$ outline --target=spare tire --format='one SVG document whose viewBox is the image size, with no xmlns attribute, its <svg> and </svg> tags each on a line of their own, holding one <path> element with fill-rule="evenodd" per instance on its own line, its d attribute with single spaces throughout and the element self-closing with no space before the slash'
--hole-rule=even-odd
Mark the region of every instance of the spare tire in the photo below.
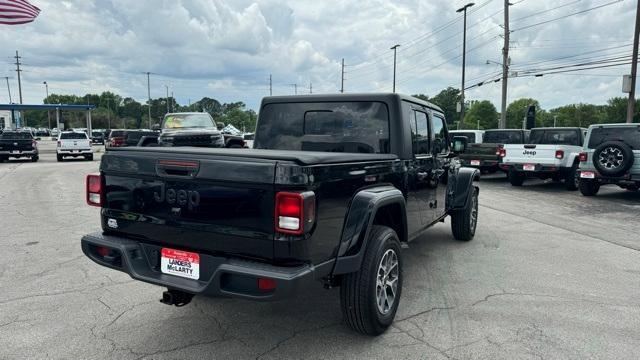
<svg viewBox="0 0 640 360">
<path fill-rule="evenodd" d="M 593 163 L 595 167 L 602 175 L 611 176 L 620 176 L 630 169 L 633 164 L 634 158 L 633 152 L 629 145 L 620 141 L 608 141 L 599 145 L 595 150 L 593 156 Z"/>
</svg>

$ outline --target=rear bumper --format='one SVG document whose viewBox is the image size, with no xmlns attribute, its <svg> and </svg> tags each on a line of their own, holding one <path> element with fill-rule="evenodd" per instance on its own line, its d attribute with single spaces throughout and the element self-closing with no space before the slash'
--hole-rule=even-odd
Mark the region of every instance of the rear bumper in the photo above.
<svg viewBox="0 0 640 360">
<path fill-rule="evenodd" d="M 474 159 L 460 159 L 461 165 L 467 167 L 478 168 L 476 169 L 495 171 L 499 170 L 500 160 Z M 472 163 L 473 160 L 473 165 Z"/>
<path fill-rule="evenodd" d="M 596 170 L 582 169 L 578 171 L 578 175 L 580 179 L 588 180 L 592 180 L 596 181 L 601 184 L 628 184 L 626 185 L 634 184 L 640 182 L 640 174 L 632 174 L 628 173 L 621 176 L 613 177 L 615 176 L 605 176 L 601 174 Z M 593 174 L 593 177 L 590 175 Z M 585 174 L 589 174 L 588 176 Z"/>
<path fill-rule="evenodd" d="M 564 173 L 570 171 L 572 167 L 564 167 L 553 165 L 538 164 L 534 164 L 534 170 L 524 170 L 524 164 L 510 164 L 502 164 L 501 168 L 506 171 L 514 171 L 535 175 L 545 174 Z"/>
<path fill-rule="evenodd" d="M 58 155 L 67 156 L 77 156 L 88 155 L 93 154 L 93 150 L 89 149 L 90 150 L 83 149 L 85 150 L 72 151 L 74 150 L 62 150 L 58 149 L 57 152 Z"/>
<path fill-rule="evenodd" d="M 160 256 L 161 246 L 121 237 L 108 235 L 98 232 L 83 236 L 81 240 L 82 249 L 85 255 L 98 264 L 127 273 L 134 279 L 161 286 L 193 294 L 214 297 L 233 297 L 261 301 L 271 301 L 291 297 L 314 281 L 315 268 L 310 265 L 306 265 L 294 267 L 283 267 L 233 258 L 200 254 L 200 280 L 179 277 L 162 273 L 160 269 Z M 276 285 L 272 291 L 259 291 L 257 284 L 259 278 L 266 278 L 274 280 Z M 106 247 L 110 249 L 110 253 L 105 257 L 98 254 L 97 247 Z"/>
<path fill-rule="evenodd" d="M 24 151 L 20 151 L 16 153 L 9 151 L 0 151 L 0 156 L 17 157 L 26 157 L 37 156 L 39 151 L 35 150 L 26 150 Z"/>
</svg>

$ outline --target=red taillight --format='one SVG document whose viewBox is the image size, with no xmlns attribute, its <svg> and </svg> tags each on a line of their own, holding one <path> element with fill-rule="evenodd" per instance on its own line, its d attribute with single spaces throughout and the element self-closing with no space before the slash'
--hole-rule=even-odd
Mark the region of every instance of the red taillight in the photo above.
<svg viewBox="0 0 640 360">
<path fill-rule="evenodd" d="M 113 137 L 110 141 L 110 145 L 114 147 L 118 147 L 124 144 L 124 138 L 120 137 Z"/>
<path fill-rule="evenodd" d="M 88 205 L 94 206 L 98 206 L 98 207 L 102 205 L 103 192 L 102 179 L 100 174 L 89 174 L 86 178 L 86 201 Z"/>
<path fill-rule="evenodd" d="M 276 194 L 275 219 L 275 228 L 276 232 L 288 234 L 300 235 L 305 232 L 305 227 L 308 231 L 315 220 L 315 195 L 311 192 L 300 193 L 288 192 L 280 192 Z"/>
<path fill-rule="evenodd" d="M 261 291 L 271 291 L 275 290 L 276 286 L 276 282 L 274 279 L 268 278 L 258 278 L 258 289 Z"/>
<path fill-rule="evenodd" d="M 564 157 L 564 151 L 562 150 L 556 150 L 555 154 L 555 158 L 558 159 L 563 159 Z"/>
<path fill-rule="evenodd" d="M 505 149 L 501 147 L 498 150 L 497 156 L 498 155 L 502 158 L 506 157 L 506 149 Z"/>
<path fill-rule="evenodd" d="M 105 257 L 109 254 L 109 248 L 101 246 L 97 246 L 99 247 L 96 247 L 96 251 L 100 256 Z"/>
<path fill-rule="evenodd" d="M 588 157 L 586 152 L 583 152 L 579 153 L 579 161 L 582 162 L 586 162 L 588 161 Z"/>
</svg>

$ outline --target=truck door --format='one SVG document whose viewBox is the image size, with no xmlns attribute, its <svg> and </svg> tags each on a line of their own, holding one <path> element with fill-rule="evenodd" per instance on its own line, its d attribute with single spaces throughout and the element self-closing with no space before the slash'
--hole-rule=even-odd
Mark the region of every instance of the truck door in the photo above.
<svg viewBox="0 0 640 360">
<path fill-rule="evenodd" d="M 412 107 L 411 120 L 412 145 L 413 153 L 412 159 L 409 161 L 408 178 L 409 176 L 408 211 L 409 216 L 408 225 L 410 235 L 417 233 L 431 223 L 434 216 L 433 211 L 430 205 L 433 201 L 435 188 L 432 176 L 433 172 L 433 157 L 430 150 L 430 141 L 428 116 L 426 112 L 421 108 Z"/>
<path fill-rule="evenodd" d="M 445 214 L 446 210 L 446 198 L 448 179 L 452 165 L 450 156 L 451 147 L 444 117 L 441 114 L 433 112 L 431 118 L 432 140 L 430 149 L 433 159 L 433 178 L 436 184 L 436 188 L 433 201 L 430 205 L 432 209 L 433 222 Z"/>
</svg>

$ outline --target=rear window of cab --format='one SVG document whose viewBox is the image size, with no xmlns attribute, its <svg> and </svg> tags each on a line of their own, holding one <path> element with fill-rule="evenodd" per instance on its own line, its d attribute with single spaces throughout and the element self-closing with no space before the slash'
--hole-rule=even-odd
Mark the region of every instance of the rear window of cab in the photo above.
<svg viewBox="0 0 640 360">
<path fill-rule="evenodd" d="M 592 149 L 597 147 L 601 144 L 608 141 L 620 141 L 625 143 L 633 149 L 636 150 L 640 150 L 640 126 L 631 126 L 627 127 L 598 127 L 591 130 L 588 147 Z"/>
</svg>

